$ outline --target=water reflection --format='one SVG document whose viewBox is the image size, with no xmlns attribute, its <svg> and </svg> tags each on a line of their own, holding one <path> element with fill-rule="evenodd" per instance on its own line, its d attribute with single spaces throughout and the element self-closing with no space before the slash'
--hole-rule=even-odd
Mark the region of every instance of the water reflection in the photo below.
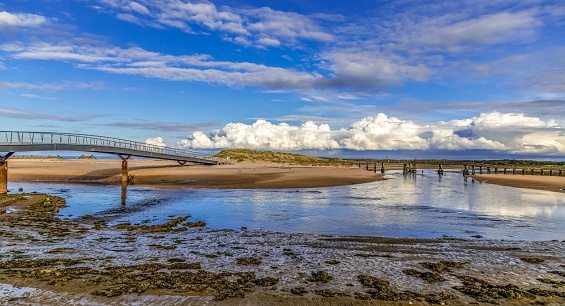
<svg viewBox="0 0 565 306">
<path fill-rule="evenodd" d="M 127 192 L 128 182 L 126 181 L 122 181 L 121 184 L 121 202 L 122 206 L 125 206 L 126 204 L 127 196 Z"/>
<path fill-rule="evenodd" d="M 237 229 L 243 227 L 276 231 L 347 235 L 365 235 L 407 237 L 439 237 L 443 235 L 467 238 L 475 234 L 490 238 L 544 240 L 565 238 L 565 194 L 522 189 L 465 181 L 461 173 L 446 172 L 440 177 L 436 170 L 426 169 L 423 173 L 403 175 L 402 171 L 386 173 L 387 180 L 365 184 L 326 188 L 278 190 L 213 190 L 181 189 L 177 190 L 142 188 L 135 186 L 107 186 L 13 183 L 14 188 L 22 187 L 27 191 L 46 192 L 66 197 L 69 207 L 61 210 L 61 215 L 77 217 L 86 214 L 110 217 L 116 221 L 140 222 L 148 219 L 154 222 L 164 222 L 171 215 L 192 215 L 194 220 L 203 220 L 212 227 Z"/>
</svg>

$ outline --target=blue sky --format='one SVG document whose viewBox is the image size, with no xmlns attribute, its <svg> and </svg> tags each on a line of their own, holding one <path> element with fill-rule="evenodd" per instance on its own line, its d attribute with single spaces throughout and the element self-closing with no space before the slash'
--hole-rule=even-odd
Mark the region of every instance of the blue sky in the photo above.
<svg viewBox="0 0 565 306">
<path fill-rule="evenodd" d="M 111 136 L 193 149 L 247 148 L 280 150 L 357 151 L 423 150 L 457 154 L 470 149 L 506 154 L 564 157 L 565 151 L 565 4 L 560 1 L 352 1 L 288 1 L 90 0 L 0 0 L 0 130 L 59 131 Z"/>
</svg>

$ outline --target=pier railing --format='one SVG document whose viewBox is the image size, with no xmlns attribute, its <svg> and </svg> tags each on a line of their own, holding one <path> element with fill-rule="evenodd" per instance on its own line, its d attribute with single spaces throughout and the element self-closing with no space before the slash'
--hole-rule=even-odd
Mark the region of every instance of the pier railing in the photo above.
<svg viewBox="0 0 565 306">
<path fill-rule="evenodd" d="M 143 152 L 160 154 L 191 158 L 206 159 L 210 159 L 210 156 L 194 151 L 155 145 L 134 141 L 123 139 L 110 137 L 82 134 L 47 132 L 32 132 L 10 131 L 0 131 L 0 145 L 43 145 L 41 144 L 56 145 L 100 146 L 139 151 Z"/>
</svg>

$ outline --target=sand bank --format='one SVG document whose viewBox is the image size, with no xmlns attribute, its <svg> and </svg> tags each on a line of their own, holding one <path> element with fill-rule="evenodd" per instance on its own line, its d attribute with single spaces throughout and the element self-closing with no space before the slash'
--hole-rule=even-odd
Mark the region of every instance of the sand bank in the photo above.
<svg viewBox="0 0 565 306">
<path fill-rule="evenodd" d="M 480 174 L 472 176 L 477 180 L 482 182 L 506 186 L 550 191 L 559 192 L 565 192 L 565 177 L 532 175 L 485 174 Z"/>
<path fill-rule="evenodd" d="M 181 167 L 178 163 L 170 161 L 142 160 L 133 160 L 128 161 L 128 167 L 130 179 L 135 185 L 159 187 L 223 188 L 307 188 L 336 186 L 370 182 L 381 179 L 383 175 L 355 167 L 306 167 L 266 163 L 239 163 L 232 165 L 202 166 L 193 165 Z M 121 181 L 121 162 L 117 160 L 61 160 L 11 159 L 9 162 L 8 181 L 57 181 L 80 182 L 115 183 Z"/>
</svg>

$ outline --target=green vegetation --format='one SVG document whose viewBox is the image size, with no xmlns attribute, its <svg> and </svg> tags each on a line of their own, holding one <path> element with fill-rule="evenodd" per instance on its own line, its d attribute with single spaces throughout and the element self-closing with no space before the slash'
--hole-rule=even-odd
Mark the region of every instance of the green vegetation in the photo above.
<svg viewBox="0 0 565 306">
<path fill-rule="evenodd" d="M 376 165 L 380 170 L 380 164 L 384 162 L 385 166 L 402 166 L 404 163 L 409 164 L 415 163 L 420 168 L 434 168 L 441 164 L 445 168 L 460 167 L 467 165 L 483 166 L 484 171 L 487 166 L 491 167 L 508 168 L 511 172 L 513 168 L 524 169 L 530 169 L 535 168 L 538 174 L 540 169 L 549 170 L 559 170 L 565 168 L 565 161 L 546 161 L 524 160 L 511 159 L 487 160 L 466 160 L 432 159 L 385 159 L 377 157 L 366 159 L 353 159 L 331 158 L 318 157 L 292 153 L 265 151 L 259 151 L 248 149 L 232 149 L 228 150 L 223 150 L 216 154 L 215 157 L 229 159 L 237 162 L 250 161 L 260 161 L 278 163 L 284 163 L 292 165 L 333 166 L 352 166 L 359 165 L 364 168 L 368 162 L 371 169 Z"/>
<path fill-rule="evenodd" d="M 263 161 L 277 163 L 284 163 L 296 165 L 341 165 L 349 166 L 353 162 L 337 158 L 324 158 L 291 153 L 267 151 L 258 151 L 247 149 L 232 149 L 230 150 L 223 150 L 216 154 L 215 157 L 222 158 L 229 158 L 230 160 L 234 160 L 238 162 L 247 161 Z"/>
</svg>

